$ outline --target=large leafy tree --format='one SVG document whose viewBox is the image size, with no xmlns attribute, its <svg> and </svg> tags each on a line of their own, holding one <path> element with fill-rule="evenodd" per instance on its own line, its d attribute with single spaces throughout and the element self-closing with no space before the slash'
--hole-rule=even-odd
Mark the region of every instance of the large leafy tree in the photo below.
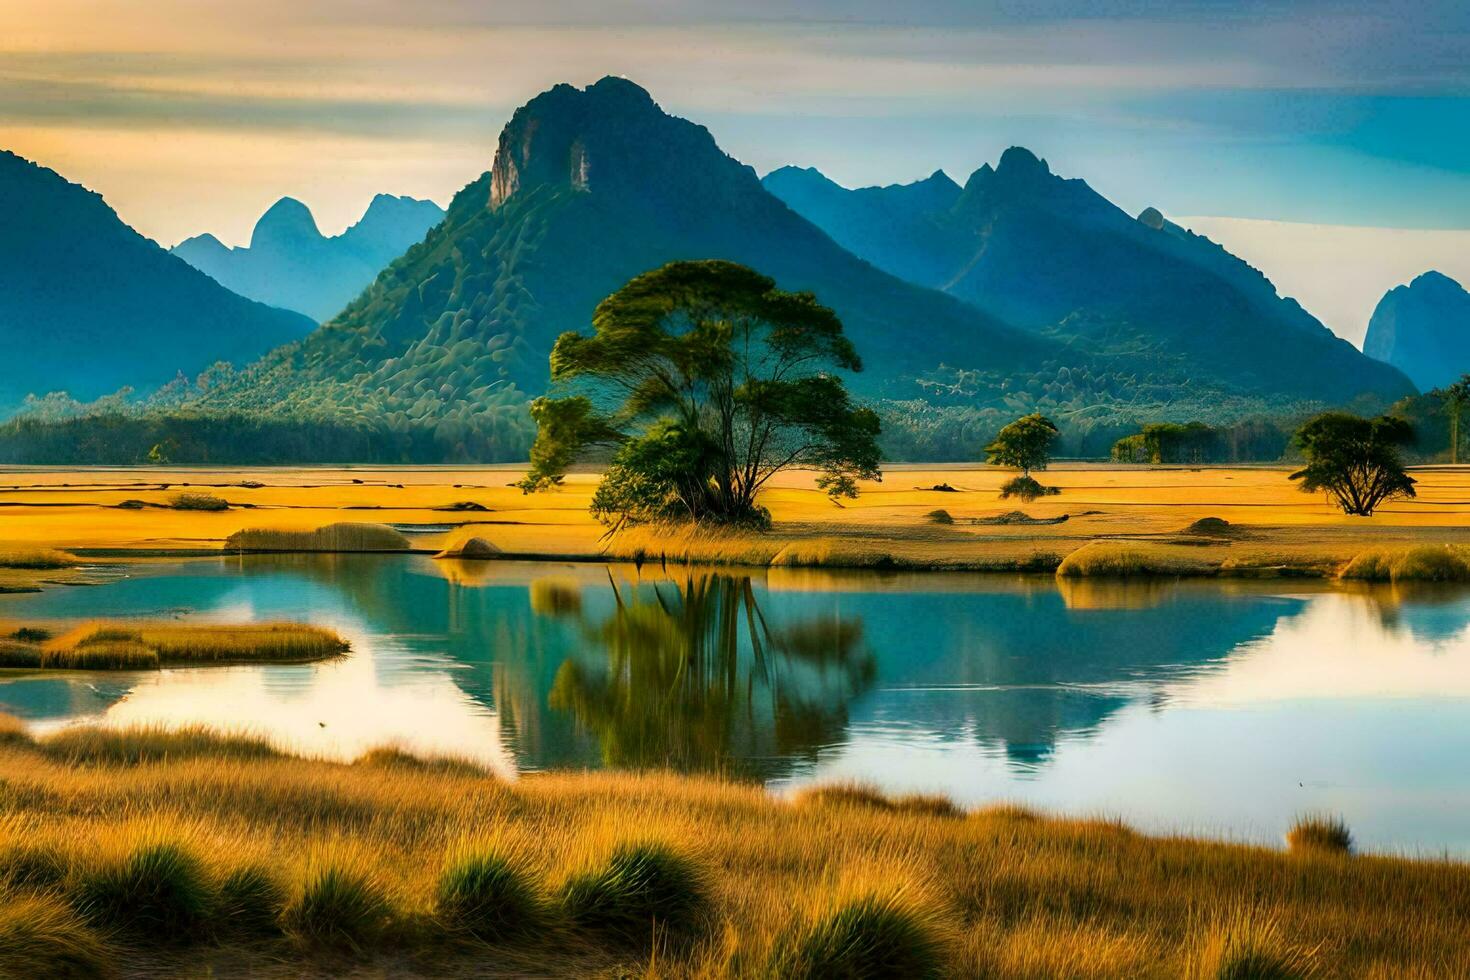
<svg viewBox="0 0 1470 980">
<path fill-rule="evenodd" d="M 569 331 L 559 338 L 551 354 L 552 380 L 565 394 L 537 399 L 531 410 L 539 429 L 527 478 L 520 484 L 528 491 L 559 483 L 569 465 L 597 447 L 615 447 L 608 473 L 595 494 L 592 510 L 607 522 L 673 519 L 765 522 L 756 495 L 775 473 L 792 466 L 820 470 L 819 485 L 834 497 L 857 495 L 857 479 L 879 479 L 878 418 L 872 410 L 855 405 L 834 369 L 859 371 L 861 362 L 835 314 L 808 293 L 784 292 L 769 278 L 738 264 L 725 261 L 674 262 L 633 279 L 596 307 L 591 336 Z"/>
<path fill-rule="evenodd" d="M 1049 462 L 1053 444 L 1058 437 L 1058 428 L 1050 419 L 1038 413 L 1034 413 L 1016 420 L 1002 428 L 993 442 L 985 448 L 990 464 L 1021 468 L 1023 477 L 1029 477 L 1031 469 L 1044 470 Z"/>
<path fill-rule="evenodd" d="M 1307 466 L 1289 477 L 1302 482 L 1301 489 L 1307 492 L 1326 491 L 1348 515 L 1370 516 L 1379 505 L 1390 499 L 1415 496 L 1414 481 L 1405 471 L 1398 450 L 1413 438 L 1412 427 L 1404 420 L 1387 416 L 1371 419 L 1338 412 L 1329 412 L 1317 416 L 1303 425 L 1295 438 L 1307 461 Z"/>
<path fill-rule="evenodd" d="M 1460 425 L 1463 412 L 1470 400 L 1470 374 L 1466 374 L 1454 383 L 1430 393 L 1439 399 L 1449 420 L 1450 440 L 1450 463 L 1457 464 L 1460 441 Z"/>
</svg>

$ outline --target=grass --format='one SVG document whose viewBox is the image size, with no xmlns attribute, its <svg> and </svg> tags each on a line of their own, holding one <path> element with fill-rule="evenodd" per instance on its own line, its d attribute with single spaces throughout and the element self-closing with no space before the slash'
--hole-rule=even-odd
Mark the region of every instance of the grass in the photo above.
<svg viewBox="0 0 1470 980">
<path fill-rule="evenodd" d="M 224 547 L 227 551 L 250 552 L 394 552 L 411 550 L 410 542 L 403 534 L 386 525 L 350 522 L 339 522 L 309 531 L 278 530 L 253 528 L 237 531 L 227 538 Z"/>
<path fill-rule="evenodd" d="M 174 510 L 188 511 L 219 512 L 229 510 L 229 503 L 225 499 L 206 492 L 183 492 L 172 495 L 169 499 L 169 507 Z"/>
<path fill-rule="evenodd" d="M 1347 855 L 1352 853 L 1353 841 L 1351 833 L 1344 821 L 1336 817 L 1305 817 L 1295 822 L 1286 835 L 1287 846 L 1294 852 L 1322 853 Z"/>
<path fill-rule="evenodd" d="M 140 670 L 171 666 L 195 666 L 244 663 L 297 663 L 321 660 L 348 651 L 348 644 L 332 630 L 290 623 L 193 626 L 166 624 L 125 624 L 87 623 L 52 638 L 46 631 L 33 630 L 31 635 L 48 637 L 34 642 L 0 640 L 0 667 L 95 670 Z"/>
<path fill-rule="evenodd" d="M 0 568 L 30 570 L 56 570 L 74 567 L 78 563 L 76 558 L 71 554 L 55 549 L 40 547 L 14 547 L 0 549 Z"/>
<path fill-rule="evenodd" d="M 1218 572 L 1218 564 L 1193 553 L 1196 549 L 1175 548 L 1155 543 L 1096 541 L 1068 554 L 1056 569 L 1056 575 L 1064 577 L 1102 577 L 1117 578 L 1153 576 L 1207 575 Z"/>
<path fill-rule="evenodd" d="M 215 912 L 216 892 L 203 864 L 197 856 L 176 843 L 163 842 L 140 846 L 119 863 L 104 865 L 84 873 L 73 888 L 73 903 L 84 917 L 100 926 L 122 930 L 157 943 L 197 941 Z"/>
<path fill-rule="evenodd" d="M 822 980 L 836 976 L 853 980 L 882 980 L 901 977 L 922 980 L 944 976 L 941 943 L 935 938 L 926 914 L 895 897 L 868 896 L 848 903 L 779 939 L 767 967 L 768 975 L 796 980 Z"/>
<path fill-rule="evenodd" d="M 1463 549 L 1431 545 L 1419 545 L 1400 549 L 1369 548 L 1355 556 L 1340 572 L 1340 578 L 1374 582 L 1470 582 L 1470 560 Z"/>
<path fill-rule="evenodd" d="M 1276 848 L 1137 834 L 1110 821 L 1058 819 L 1004 805 L 939 819 L 872 794 L 864 803 L 832 805 L 776 798 L 759 786 L 659 773 L 541 773 L 508 782 L 468 772 L 342 764 L 282 756 L 257 743 L 187 731 L 166 745 L 158 731 L 89 733 L 83 728 L 33 741 L 13 721 L 0 726 L 0 855 L 49 854 L 49 878 L 0 881 L 0 976 L 66 976 L 66 960 L 127 976 L 437 976 L 529 975 L 710 977 L 926 975 L 1043 978 L 1429 977 L 1470 975 L 1469 866 L 1459 861 L 1365 854 L 1316 857 Z M 102 878 L 104 895 L 144 895 L 104 926 L 78 912 Z M 133 919 L 143 907 L 180 930 L 171 946 L 139 937 Z M 464 927 L 469 920 L 496 923 L 485 935 L 518 937 L 493 947 Z"/>
</svg>

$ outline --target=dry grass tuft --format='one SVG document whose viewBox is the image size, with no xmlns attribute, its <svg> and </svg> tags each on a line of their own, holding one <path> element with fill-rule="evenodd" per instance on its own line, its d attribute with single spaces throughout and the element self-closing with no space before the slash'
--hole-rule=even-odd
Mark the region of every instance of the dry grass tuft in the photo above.
<svg viewBox="0 0 1470 980">
<path fill-rule="evenodd" d="M 662 844 L 645 843 L 620 845 L 600 868 L 573 876 L 564 885 L 561 896 L 562 911 L 576 928 L 630 948 L 654 948 L 661 942 L 680 947 L 705 933 L 711 923 L 711 905 L 704 871 Z"/>
<path fill-rule="evenodd" d="M 845 904 L 803 928 L 797 929 L 778 940 L 767 969 L 768 975 L 796 980 L 821 980 L 838 976 L 852 980 L 883 980 L 887 978 L 936 979 L 944 974 L 941 945 L 930 925 L 934 918 L 897 897 L 868 896 Z"/>
<path fill-rule="evenodd" d="M 1290 942 L 1277 919 L 1242 911 L 1238 911 L 1210 925 L 1198 947 L 1189 975 L 1192 980 L 1308 980 L 1318 975 L 1314 953 Z"/>
<path fill-rule="evenodd" d="M 373 872 L 330 862 L 310 871 L 300 892 L 284 910 L 281 920 L 287 931 L 302 947 L 323 951 L 346 951 L 359 952 L 373 944 L 385 934 L 392 921 L 393 903 Z"/>
<path fill-rule="evenodd" d="M 242 552 L 357 552 L 364 553 L 411 551 L 411 543 L 402 533 L 385 525 L 365 523 L 341 522 L 308 531 L 261 529 L 244 529 L 229 535 L 224 546 L 224 550 Z"/>
<path fill-rule="evenodd" d="M 74 567 L 79 563 L 74 556 L 66 552 L 49 548 L 21 547 L 0 548 L 0 568 L 32 570 L 56 570 Z"/>
<path fill-rule="evenodd" d="M 1286 834 L 1286 841 L 1291 851 L 1312 853 L 1351 854 L 1353 849 L 1353 841 L 1351 833 L 1345 822 L 1340 817 L 1316 816 L 1299 818 Z"/>
<path fill-rule="evenodd" d="M 875 787 L 857 782 L 835 782 L 815 785 L 798 791 L 791 799 L 799 806 L 847 807 L 879 811 L 943 817 L 961 817 L 965 812 L 948 797 L 928 794 L 909 794 L 891 798 Z"/>
<path fill-rule="evenodd" d="M 53 895 L 0 895 L 0 976 L 16 978 L 46 978 L 50 980 L 78 980 L 111 977 L 113 958 L 101 938 L 92 930 L 59 898 Z"/>
<path fill-rule="evenodd" d="M 0 666 L 54 669 L 119 670 L 155 669 L 161 666 L 248 663 L 301 663 L 325 659 L 348 651 L 348 644 L 331 630 L 290 623 L 189 626 L 166 624 L 117 625 L 88 622 L 36 645 L 7 640 L 0 643 Z"/>
<path fill-rule="evenodd" d="M 452 932 L 460 933 L 488 943 L 522 942 L 545 937 L 551 921 L 550 905 L 528 872 L 499 853 L 483 853 L 462 858 L 449 865 L 439 879 L 436 897 L 436 911 L 442 924 Z"/>
</svg>

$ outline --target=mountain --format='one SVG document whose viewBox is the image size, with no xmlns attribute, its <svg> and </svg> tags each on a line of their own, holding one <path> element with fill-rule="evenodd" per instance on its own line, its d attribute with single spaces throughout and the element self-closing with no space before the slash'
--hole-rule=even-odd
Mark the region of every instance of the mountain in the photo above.
<svg viewBox="0 0 1470 980">
<path fill-rule="evenodd" d="M 467 439 L 466 452 L 497 425 L 522 425 L 525 398 L 546 389 L 549 349 L 562 331 L 587 329 L 596 303 L 636 274 L 677 259 L 724 258 L 748 264 L 773 277 L 784 289 L 811 290 L 838 311 L 869 369 L 854 380 L 866 393 L 919 397 L 923 373 L 950 364 L 998 388 L 1004 378 L 1068 360 L 1056 343 L 1014 329 L 968 304 L 889 275 L 853 255 L 764 190 L 754 171 L 723 153 L 705 128 L 664 113 L 645 90 L 628 81 L 609 77 L 583 89 L 560 84 L 521 107 L 502 132 L 491 170 L 455 196 L 444 221 L 390 267 L 344 312 L 301 343 L 274 354 L 233 382 L 203 396 L 229 406 L 289 411 L 332 405 L 409 419 L 438 418 L 446 440 Z"/>
<path fill-rule="evenodd" d="M 1364 344 L 1364 353 L 1401 369 L 1424 392 L 1444 386 L 1470 372 L 1470 294 L 1456 281 L 1438 272 L 1430 271 L 1415 278 L 1410 284 L 1397 286 L 1386 293 L 1375 309 L 1369 324 Z"/>
<path fill-rule="evenodd" d="M 338 313 L 387 266 L 443 219 L 444 211 L 435 202 L 380 194 L 374 198 L 361 220 L 334 238 L 322 235 L 310 210 L 298 200 L 283 197 L 257 221 L 249 247 L 229 248 L 209 234 L 188 238 L 170 251 L 235 292 L 269 304 L 301 312 L 320 322 Z"/>
<path fill-rule="evenodd" d="M 28 394 L 63 390 L 80 399 L 92 399 L 127 385 L 150 387 L 170 381 L 181 371 L 191 375 L 222 359 L 244 364 L 280 344 L 306 334 L 314 326 L 306 317 L 241 298 L 125 225 L 99 195 L 15 154 L 0 150 L 0 341 L 11 354 L 0 366 L 0 411 L 14 410 Z"/>
<path fill-rule="evenodd" d="M 1063 179 L 1030 151 L 1012 146 L 997 163 L 976 170 L 961 189 L 939 173 L 915 184 L 847 190 L 815 171 L 784 168 L 767 175 L 764 186 L 856 254 L 893 273 L 961 298 L 999 317 L 1065 343 L 1099 354 L 1173 357 L 1189 377 L 1277 399 L 1342 403 L 1368 392 L 1388 401 L 1411 391 L 1407 380 L 1343 342 L 1291 299 L 1282 298 L 1265 276 L 1215 243 L 1168 221 L 1153 207 L 1133 219 L 1080 179 Z"/>
</svg>

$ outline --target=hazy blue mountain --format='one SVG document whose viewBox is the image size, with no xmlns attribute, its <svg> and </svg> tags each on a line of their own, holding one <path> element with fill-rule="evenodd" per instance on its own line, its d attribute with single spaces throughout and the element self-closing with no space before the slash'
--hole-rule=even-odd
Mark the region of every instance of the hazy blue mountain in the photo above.
<svg viewBox="0 0 1470 980">
<path fill-rule="evenodd" d="M 1291 299 L 1282 298 L 1264 275 L 1210 240 L 1167 221 L 1152 207 L 1134 220 L 1083 182 L 1054 175 L 1046 162 L 1023 148 L 1011 147 L 994 167 L 988 164 L 975 171 L 956 195 L 941 174 L 915 184 L 847 190 L 814 172 L 784 168 L 767 176 L 766 187 L 860 256 L 896 274 L 963 299 L 1010 322 L 1098 354 L 1163 353 L 1179 357 L 1191 376 L 1278 398 L 1344 402 L 1366 392 L 1392 399 L 1409 392 L 1405 377 L 1374 362 L 1337 337 Z"/>
<path fill-rule="evenodd" d="M 171 251 L 237 293 L 266 303 L 299 311 L 321 322 L 338 313 L 387 266 L 443 219 L 444 211 L 435 202 L 380 194 L 374 198 L 361 220 L 334 238 L 322 235 L 309 208 L 293 198 L 282 198 L 257 221 L 249 247 L 230 248 L 208 233 L 185 240 Z"/>
<path fill-rule="evenodd" d="M 1397 286 L 1386 293 L 1375 309 L 1369 324 L 1364 344 L 1365 354 L 1396 366 L 1409 376 L 1420 389 L 1426 391 L 1449 384 L 1470 371 L 1470 294 L 1458 282 L 1436 271 L 1429 271 L 1415 278 L 1410 284 Z"/>
<path fill-rule="evenodd" d="M 80 399 L 92 399 L 127 385 L 144 388 L 168 382 L 181 372 L 191 375 L 222 359 L 242 365 L 281 343 L 306 335 L 314 325 L 304 316 L 248 300 L 232 292 L 124 224 L 99 195 L 17 155 L 0 150 L 0 342 L 10 354 L 0 362 L 0 411 L 12 411 L 27 395 L 63 390 Z"/>
<path fill-rule="evenodd" d="M 522 399 L 546 388 L 549 350 L 560 332 L 587 328 L 596 304 L 634 275 L 677 259 L 724 258 L 749 264 L 774 277 L 783 288 L 810 290 L 839 311 L 868 368 L 856 383 L 869 392 L 919 397 L 918 375 L 945 362 L 999 379 L 1052 362 L 1064 354 L 1056 344 L 1008 326 L 967 303 L 891 276 L 848 252 L 764 190 L 754 171 L 723 153 L 705 128 L 663 112 L 646 91 L 629 81 L 608 77 L 584 89 L 560 84 L 518 109 L 502 133 L 491 171 L 456 195 L 444 222 L 388 269 L 346 311 L 301 343 L 278 353 L 209 398 L 246 407 L 348 405 L 416 418 L 449 416 L 479 430 L 486 424 L 485 406 L 502 406 L 522 417 Z M 445 438 L 461 438 L 457 425 L 445 422 Z"/>
</svg>

